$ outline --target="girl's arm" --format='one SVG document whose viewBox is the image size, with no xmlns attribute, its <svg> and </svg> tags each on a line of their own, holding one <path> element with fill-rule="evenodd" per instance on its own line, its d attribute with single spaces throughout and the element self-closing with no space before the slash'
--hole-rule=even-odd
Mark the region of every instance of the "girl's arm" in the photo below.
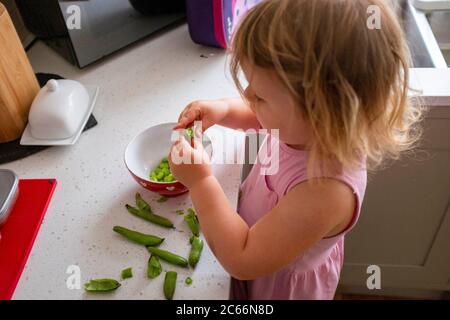
<svg viewBox="0 0 450 320">
<path fill-rule="evenodd" d="M 202 127 L 203 131 L 215 124 L 219 124 L 230 128 L 247 130 L 248 129 L 259 129 L 260 125 L 254 113 L 246 102 L 240 98 L 235 98 L 231 99 L 207 100 L 200 100 L 190 103 L 181 113 L 179 117 L 178 122 L 174 129 L 187 128 L 185 127 L 196 121 L 202 120 Z"/>
<path fill-rule="evenodd" d="M 356 201 L 350 188 L 337 180 L 329 179 L 323 179 L 321 184 L 302 183 L 295 187 L 268 213 L 250 228 L 229 204 L 227 198 L 218 182 L 214 176 L 210 175 L 198 181 L 190 187 L 190 194 L 196 210 L 205 237 L 211 249 L 226 270 L 235 278 L 245 280 L 257 278 L 275 272 L 287 265 L 313 244 L 325 237 L 335 235 L 344 229 L 352 219 Z"/>
<path fill-rule="evenodd" d="M 224 99 L 227 105 L 227 109 L 226 116 L 217 124 L 234 129 L 241 129 L 245 130 L 250 129 L 259 129 L 260 125 L 257 119 L 255 113 L 251 109 L 248 104 L 241 98 L 235 98 L 231 99 Z"/>
</svg>

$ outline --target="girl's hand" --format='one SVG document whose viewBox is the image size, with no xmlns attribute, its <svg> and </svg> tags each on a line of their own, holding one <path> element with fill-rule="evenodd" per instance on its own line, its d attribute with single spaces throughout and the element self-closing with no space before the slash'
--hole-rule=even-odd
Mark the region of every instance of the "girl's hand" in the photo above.
<svg viewBox="0 0 450 320">
<path fill-rule="evenodd" d="M 202 130 L 203 132 L 210 127 L 221 122 L 226 116 L 228 112 L 228 104 L 226 100 L 199 100 L 191 103 L 182 111 L 179 117 L 178 122 L 174 129 L 180 129 L 185 128 L 195 121 L 202 121 Z"/>
<path fill-rule="evenodd" d="M 170 154 L 168 158 L 172 175 L 180 182 L 188 188 L 190 188 L 203 179 L 212 175 L 209 156 L 204 149 L 202 144 L 200 128 L 196 128 L 195 131 L 194 146 L 191 146 L 184 137 L 182 134 L 178 141 L 172 146 Z"/>
</svg>

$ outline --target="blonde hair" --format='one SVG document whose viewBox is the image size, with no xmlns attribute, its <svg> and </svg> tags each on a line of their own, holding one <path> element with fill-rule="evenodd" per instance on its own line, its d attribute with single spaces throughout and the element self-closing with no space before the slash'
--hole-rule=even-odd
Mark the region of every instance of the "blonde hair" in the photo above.
<svg viewBox="0 0 450 320">
<path fill-rule="evenodd" d="M 386 158 L 396 159 L 402 151 L 409 150 L 420 137 L 419 121 L 421 117 L 421 107 L 408 100 L 410 55 L 402 29 L 390 5 L 383 0 L 267 0 L 252 9 L 241 23 L 233 38 L 231 50 L 231 75 L 242 95 L 243 89 L 239 81 L 240 65 L 244 59 L 252 65 L 275 71 L 276 75 L 288 89 L 304 116 L 311 125 L 314 139 L 307 171 L 317 163 L 338 162 L 340 167 L 349 167 L 361 164 L 361 155 L 366 156 L 368 168 L 375 168 Z M 381 15 L 381 29 L 371 29 L 367 27 L 368 7 L 374 5 L 379 8 Z"/>
</svg>

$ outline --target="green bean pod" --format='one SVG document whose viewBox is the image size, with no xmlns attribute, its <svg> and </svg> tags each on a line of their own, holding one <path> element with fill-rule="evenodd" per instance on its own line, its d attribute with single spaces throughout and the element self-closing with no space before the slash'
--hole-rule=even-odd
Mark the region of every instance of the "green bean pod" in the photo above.
<svg viewBox="0 0 450 320">
<path fill-rule="evenodd" d="M 143 210 L 138 209 L 127 204 L 126 205 L 126 209 L 132 214 L 143 219 L 155 224 L 168 228 L 174 228 L 173 223 L 173 222 L 166 218 L 152 213 L 151 211 Z"/>
<path fill-rule="evenodd" d="M 188 260 L 189 264 L 194 269 L 199 261 L 204 245 L 204 241 L 199 238 L 195 236 L 190 237 L 191 249 Z"/>
<path fill-rule="evenodd" d="M 91 292 L 107 292 L 112 291 L 116 289 L 122 285 L 117 281 L 113 279 L 94 279 L 84 284 L 84 286 L 85 290 Z"/>
<path fill-rule="evenodd" d="M 200 227 L 199 222 L 194 210 L 191 208 L 187 208 L 188 214 L 184 216 L 184 219 L 191 231 L 194 235 L 198 237 L 200 232 Z"/>
<path fill-rule="evenodd" d="M 159 276 L 162 271 L 162 268 L 158 258 L 154 255 L 151 255 L 151 256 L 148 261 L 148 265 L 147 274 L 148 278 L 153 279 Z"/>
<path fill-rule="evenodd" d="M 152 213 L 152 210 L 149 204 L 144 200 L 140 194 L 141 193 L 137 193 L 136 192 L 135 197 L 136 204 L 139 209 L 140 210 L 147 211 Z"/>
<path fill-rule="evenodd" d="M 157 248 L 148 246 L 147 249 L 150 253 L 171 264 L 183 267 L 187 267 L 188 265 L 188 261 L 184 258 L 171 252 L 167 251 Z"/>
<path fill-rule="evenodd" d="M 142 244 L 146 246 L 156 246 L 161 244 L 164 240 L 164 238 L 161 238 L 153 235 L 145 234 L 135 231 L 119 226 L 114 226 L 112 230 L 128 239 L 137 243 Z"/>
<path fill-rule="evenodd" d="M 169 271 L 165 273 L 164 288 L 164 294 L 166 299 L 168 300 L 172 300 L 175 292 L 176 287 L 177 273 L 173 271 Z"/>
</svg>

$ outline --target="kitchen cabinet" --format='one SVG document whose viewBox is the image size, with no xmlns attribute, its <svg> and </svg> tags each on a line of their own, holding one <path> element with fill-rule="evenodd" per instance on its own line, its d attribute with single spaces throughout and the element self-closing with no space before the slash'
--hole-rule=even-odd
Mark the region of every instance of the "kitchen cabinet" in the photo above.
<svg viewBox="0 0 450 320">
<path fill-rule="evenodd" d="M 399 12 L 412 53 L 416 69 L 411 69 L 411 87 L 420 91 L 426 111 L 423 123 L 424 132 L 419 147 L 412 153 L 405 155 L 398 161 L 387 165 L 385 169 L 369 175 L 367 189 L 359 222 L 346 238 L 344 267 L 342 271 L 339 291 L 345 293 L 409 296 L 424 298 L 440 298 L 448 296 L 450 289 L 450 72 L 424 12 L 418 11 L 407 1 L 399 1 Z M 371 265 L 380 266 L 381 289 L 368 289 L 366 282 L 369 276 L 367 269 Z"/>
<path fill-rule="evenodd" d="M 422 145 L 412 154 L 404 157 L 384 170 L 369 176 L 368 185 L 359 222 L 346 238 L 344 267 L 341 276 L 341 292 L 356 293 L 427 297 L 438 297 L 450 290 L 450 115 L 450 105 L 446 108 L 437 108 L 429 113 L 424 122 L 425 130 Z M 366 285 L 368 275 L 367 268 L 371 265 L 379 265 L 381 274 L 381 290 L 369 290 Z"/>
</svg>

